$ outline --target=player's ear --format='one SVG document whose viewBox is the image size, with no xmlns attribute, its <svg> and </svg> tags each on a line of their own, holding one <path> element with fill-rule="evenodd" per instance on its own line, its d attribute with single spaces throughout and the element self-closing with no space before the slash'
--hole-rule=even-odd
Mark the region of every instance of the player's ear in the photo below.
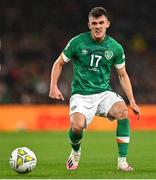
<svg viewBox="0 0 156 180">
<path fill-rule="evenodd" d="M 110 21 L 108 19 L 106 27 L 109 28 L 110 26 Z"/>
<path fill-rule="evenodd" d="M 88 21 L 88 28 L 91 29 L 90 27 L 90 23 Z"/>
</svg>

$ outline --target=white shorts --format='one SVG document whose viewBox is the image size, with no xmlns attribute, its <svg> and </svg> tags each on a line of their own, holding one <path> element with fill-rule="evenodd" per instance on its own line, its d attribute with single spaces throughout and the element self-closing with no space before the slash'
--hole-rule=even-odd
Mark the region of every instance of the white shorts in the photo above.
<svg viewBox="0 0 156 180">
<path fill-rule="evenodd" d="M 111 91 L 108 91 L 100 93 L 91 95 L 84 95 L 76 94 L 70 97 L 70 116 L 75 113 L 78 112 L 85 115 L 86 120 L 86 124 L 87 126 L 91 122 L 95 115 L 97 115 L 103 117 L 107 117 L 108 113 L 113 105 L 113 104 L 117 102 L 122 101 L 124 102 L 123 98 L 119 95 Z"/>
</svg>

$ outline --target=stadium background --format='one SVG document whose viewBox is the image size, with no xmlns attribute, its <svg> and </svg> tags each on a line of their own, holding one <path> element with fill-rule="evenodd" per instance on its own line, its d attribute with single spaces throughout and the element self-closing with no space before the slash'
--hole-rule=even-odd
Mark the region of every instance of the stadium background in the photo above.
<svg viewBox="0 0 156 180">
<path fill-rule="evenodd" d="M 155 23 L 156 15 L 155 11 L 156 5 L 156 1 L 152 0 L 72 0 L 69 1 L 65 0 L 0 0 L 0 62 L 2 66 L 0 73 L 0 178 L 14 179 L 53 178 L 59 179 L 82 178 L 111 178 L 128 179 L 137 178 L 144 179 L 146 178 L 151 179 L 156 178 L 156 160 L 155 151 L 156 143 L 155 139 L 156 135 L 156 49 L 156 27 Z M 61 52 L 69 39 L 82 32 L 88 31 L 87 24 L 87 16 L 90 9 L 95 6 L 105 6 L 108 10 L 111 22 L 111 26 L 108 31 L 109 34 L 123 44 L 126 54 L 127 68 L 132 84 L 137 103 L 140 105 L 142 113 L 139 122 L 129 108 L 132 130 L 129 154 L 130 163 L 134 164 L 135 172 L 127 174 L 118 172 L 116 168 L 117 147 L 115 141 L 115 133 L 116 123 L 96 117 L 85 134 L 82 144 L 83 151 L 80 166 L 77 172 L 67 172 L 65 165 L 66 159 L 70 151 L 70 145 L 68 141 L 68 130 L 69 125 L 68 112 L 69 110 L 68 105 L 70 94 L 70 86 L 72 75 L 72 64 L 66 64 L 59 82 L 59 86 L 65 98 L 65 102 L 50 99 L 48 96 L 49 89 L 51 68 L 56 58 Z M 32 173 L 24 175 L 15 174 L 10 168 L 8 160 L 12 150 L 21 146 L 26 146 L 32 149 L 37 154 L 38 162 L 36 169 Z M 112 78 L 112 88 L 127 100 L 120 87 L 116 73 L 113 69 Z"/>
<path fill-rule="evenodd" d="M 14 0 L 15 1 L 0 0 L 0 37 L 1 41 L 0 60 L 2 67 L 0 74 L 0 101 L 1 105 L 0 112 L 0 129 L 5 130 L 18 129 L 22 128 L 27 129 L 38 129 L 42 120 L 42 129 L 62 129 L 55 125 L 64 123 L 64 129 L 68 128 L 68 112 L 67 105 L 69 101 L 70 93 L 70 86 L 72 75 L 72 65 L 69 64 L 64 67 L 62 75 L 59 82 L 59 86 L 65 98 L 65 101 L 51 100 L 48 95 L 50 80 L 50 74 L 53 63 L 64 47 L 70 38 L 84 31 L 88 31 L 87 24 L 87 16 L 90 9 L 95 6 L 105 6 L 108 10 L 110 19 L 112 23 L 108 33 L 124 45 L 127 63 L 127 68 L 132 84 L 137 103 L 143 105 L 142 117 L 139 126 L 152 129 L 156 128 L 155 112 L 156 96 L 156 78 L 155 74 L 156 70 L 156 50 L 155 52 L 156 43 L 155 8 L 156 2 L 151 0 L 147 1 L 135 0 L 137 1 L 122 1 L 122 3 L 118 0 L 105 1 L 101 0 L 95 1 L 94 0 L 84 1 L 73 0 L 69 1 L 62 0 L 44 1 L 40 1 L 34 0 L 30 2 L 23 0 L 24 1 Z M 115 71 L 113 69 L 112 78 L 112 88 L 127 100 L 120 87 Z M 105 128 L 108 124 L 108 130 L 113 125 L 109 125 L 109 122 L 97 121 L 104 124 Z M 130 110 L 130 116 L 134 122 L 135 119 Z M 36 127 L 32 128 L 32 124 L 36 123 Z M 62 106 L 55 107 L 58 104 L 62 104 Z M 44 103 L 44 108 L 38 107 L 41 105 L 42 107 Z M 147 109 L 145 105 L 149 104 Z M 152 103 L 152 108 L 149 107 Z M 58 113 L 63 111 L 63 114 Z M 18 108 L 22 109 L 20 112 Z M 61 123 L 56 121 L 63 121 Z"/>
</svg>

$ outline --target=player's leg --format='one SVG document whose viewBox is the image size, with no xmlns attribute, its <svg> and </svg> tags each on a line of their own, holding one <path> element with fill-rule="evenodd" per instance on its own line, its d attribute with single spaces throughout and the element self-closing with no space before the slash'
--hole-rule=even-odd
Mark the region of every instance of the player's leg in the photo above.
<svg viewBox="0 0 156 180">
<path fill-rule="evenodd" d="M 67 162 L 66 166 L 68 170 L 73 170 L 77 169 L 81 153 L 81 149 L 80 147 L 81 141 L 83 137 L 83 130 L 92 120 L 96 112 L 97 107 L 98 106 L 91 103 L 91 102 L 94 96 L 93 94 L 93 96 L 73 95 L 70 100 L 70 121 L 71 127 L 69 131 L 69 137 L 72 148 L 72 150 Z"/>
<path fill-rule="evenodd" d="M 118 162 L 119 160 L 118 167 L 118 168 L 124 171 L 132 171 L 133 169 L 133 168 L 129 166 L 126 160 L 126 158 L 128 151 L 128 146 L 130 138 L 130 127 L 128 118 L 128 114 L 127 107 L 122 97 L 115 93 L 110 91 L 105 91 L 107 92 L 102 93 L 102 97 L 100 97 L 101 101 L 98 107 L 97 114 L 97 115 L 101 116 L 105 116 L 109 118 L 110 120 L 114 120 L 117 119 L 117 132 L 116 130 L 117 142 L 119 151 L 119 155 Z"/>
<path fill-rule="evenodd" d="M 128 164 L 126 159 L 128 152 L 128 147 L 130 139 L 130 127 L 129 123 L 127 107 L 125 103 L 120 101 L 115 103 L 114 103 L 110 110 L 109 111 L 108 115 L 115 119 L 117 119 L 117 125 L 116 138 L 118 146 L 119 151 L 118 164 L 118 169 L 125 171 L 133 171 L 133 168 Z"/>
<path fill-rule="evenodd" d="M 72 148 L 71 153 L 67 161 L 66 166 L 68 170 L 73 170 L 77 169 L 79 161 L 81 155 L 81 151 L 80 144 L 83 137 L 83 130 L 85 126 L 85 116 L 82 114 L 77 112 L 77 113 L 72 114 L 70 118 L 71 126 L 70 130 L 69 131 L 69 137 Z"/>
<path fill-rule="evenodd" d="M 85 127 L 85 116 L 83 114 L 76 112 L 78 113 L 75 113 L 70 117 L 71 127 L 69 131 L 69 137 L 72 147 L 75 151 L 78 151 L 80 147 L 81 140 L 83 136 L 83 130 Z"/>
</svg>

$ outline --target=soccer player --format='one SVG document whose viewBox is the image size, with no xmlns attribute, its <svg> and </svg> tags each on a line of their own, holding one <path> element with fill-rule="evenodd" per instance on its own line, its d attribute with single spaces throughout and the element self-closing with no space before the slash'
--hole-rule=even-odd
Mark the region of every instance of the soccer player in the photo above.
<svg viewBox="0 0 156 180">
<path fill-rule="evenodd" d="M 133 171 L 133 168 L 127 162 L 128 145 L 130 140 L 130 128 L 127 107 L 122 97 L 116 93 L 112 91 L 110 84 L 111 66 L 115 66 L 119 79 L 120 84 L 128 99 L 130 106 L 135 114 L 137 114 L 139 119 L 140 110 L 135 101 L 132 90 L 130 80 L 125 68 L 125 55 L 122 46 L 115 40 L 106 34 L 106 30 L 110 27 L 110 22 L 108 18 L 107 10 L 102 7 L 96 7 L 90 10 L 88 26 L 90 31 L 81 34 L 71 39 L 61 54 L 55 62 L 52 69 L 51 76 L 51 82 L 49 96 L 52 98 L 64 100 L 64 98 L 57 85 L 62 69 L 63 65 L 69 61 L 73 61 L 74 75 L 72 85 L 72 95 L 70 99 L 70 122 L 71 126 L 69 132 L 69 137 L 72 148 L 69 158 L 68 158 L 66 166 L 68 170 L 74 170 L 78 168 L 78 165 L 81 154 L 81 149 L 80 145 L 83 137 L 83 129 L 88 127 L 86 126 L 92 122 L 93 116 L 98 115 L 113 120 L 117 119 L 117 125 L 116 138 L 119 151 L 119 155 L 117 161 L 117 168 L 123 171 Z"/>
</svg>

